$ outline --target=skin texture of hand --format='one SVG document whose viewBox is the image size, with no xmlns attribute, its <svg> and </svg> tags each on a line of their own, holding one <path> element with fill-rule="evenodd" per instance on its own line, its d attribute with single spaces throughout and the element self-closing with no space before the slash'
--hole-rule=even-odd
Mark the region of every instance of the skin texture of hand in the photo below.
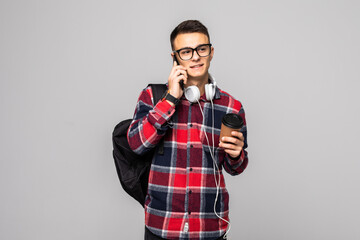
<svg viewBox="0 0 360 240">
<path fill-rule="evenodd" d="M 221 139 L 220 140 L 219 147 L 223 148 L 225 152 L 229 154 L 230 157 L 235 158 L 239 157 L 242 149 L 244 145 L 244 138 L 242 133 L 237 131 L 233 131 L 231 132 L 232 136 L 230 137 L 224 137 Z"/>
<path fill-rule="evenodd" d="M 182 96 L 183 92 L 183 91 L 180 86 L 180 81 L 183 80 L 185 85 L 187 82 L 187 78 L 188 78 L 186 70 L 187 69 L 180 65 L 178 65 L 174 60 L 174 64 L 171 70 L 168 80 L 168 85 L 169 93 L 176 98 L 180 98 Z"/>
</svg>

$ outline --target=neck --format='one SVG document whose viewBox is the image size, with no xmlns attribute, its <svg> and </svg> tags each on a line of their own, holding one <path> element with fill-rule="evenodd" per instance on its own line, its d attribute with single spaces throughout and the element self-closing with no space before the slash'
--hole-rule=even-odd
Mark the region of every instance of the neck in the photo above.
<svg viewBox="0 0 360 240">
<path fill-rule="evenodd" d="M 186 87 L 195 85 L 196 86 L 198 87 L 200 91 L 200 95 L 203 95 L 205 91 L 205 84 L 207 84 L 208 83 L 209 75 L 207 72 L 205 75 L 197 78 L 188 77 Z"/>
</svg>

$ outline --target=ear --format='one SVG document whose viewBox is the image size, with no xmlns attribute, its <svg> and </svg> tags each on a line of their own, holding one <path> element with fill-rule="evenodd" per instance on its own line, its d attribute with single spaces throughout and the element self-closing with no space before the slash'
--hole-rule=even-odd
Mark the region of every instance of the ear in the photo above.
<svg viewBox="0 0 360 240">
<path fill-rule="evenodd" d="M 210 62 L 212 60 L 214 53 L 214 47 L 211 47 Z"/>
</svg>

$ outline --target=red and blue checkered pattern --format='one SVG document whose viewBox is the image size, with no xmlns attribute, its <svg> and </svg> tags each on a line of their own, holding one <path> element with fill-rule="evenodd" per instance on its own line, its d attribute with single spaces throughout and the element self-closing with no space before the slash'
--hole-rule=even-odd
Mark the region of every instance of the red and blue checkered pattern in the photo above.
<svg viewBox="0 0 360 240">
<path fill-rule="evenodd" d="M 219 219 L 213 211 L 216 194 L 216 187 L 214 174 L 213 163 L 208 145 L 212 149 L 212 135 L 214 131 L 215 158 L 219 168 L 216 179 L 220 176 L 221 181 L 219 195 L 216 206 L 216 211 L 223 218 L 229 221 L 229 212 L 228 207 L 229 197 L 222 172 L 223 167 L 230 175 L 236 175 L 242 173 L 248 164 L 247 150 L 247 135 L 245 115 L 242 104 L 227 93 L 217 88 L 213 102 L 214 112 L 214 125 L 212 121 L 212 107 L 211 102 L 207 101 L 204 94 L 199 101 L 204 113 L 204 118 L 197 103 L 193 104 L 182 97 L 179 105 L 173 107 L 166 101 L 160 101 L 154 106 L 152 99 L 152 88 L 148 87 L 142 91 L 138 100 L 133 120 L 128 131 L 128 140 L 131 148 L 138 154 L 143 154 L 153 148 L 164 138 L 164 155 L 155 154 L 152 163 L 149 178 L 148 194 L 145 200 L 145 224 L 150 231 L 156 235 L 168 239 L 217 239 L 226 232 L 228 225 L 225 221 Z M 218 146 L 222 117 L 228 113 L 236 113 L 242 117 L 244 124 L 241 130 L 245 139 L 245 144 L 239 158 L 232 159 Z"/>
</svg>

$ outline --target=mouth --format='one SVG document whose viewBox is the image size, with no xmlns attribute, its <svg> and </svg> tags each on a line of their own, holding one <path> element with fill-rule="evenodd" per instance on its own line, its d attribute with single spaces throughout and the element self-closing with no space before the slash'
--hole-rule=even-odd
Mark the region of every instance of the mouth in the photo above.
<svg viewBox="0 0 360 240">
<path fill-rule="evenodd" d="M 199 64 L 195 65 L 189 67 L 192 69 L 197 69 L 201 68 L 204 64 Z"/>
</svg>

